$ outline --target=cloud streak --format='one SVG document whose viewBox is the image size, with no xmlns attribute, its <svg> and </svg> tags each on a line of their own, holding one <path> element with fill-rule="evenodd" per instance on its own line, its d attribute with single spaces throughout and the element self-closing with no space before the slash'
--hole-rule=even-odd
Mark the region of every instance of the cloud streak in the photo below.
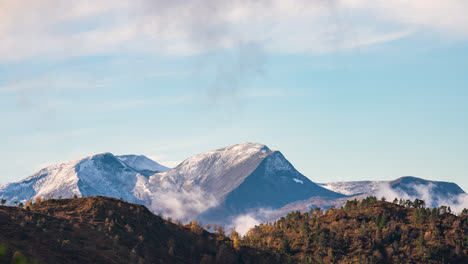
<svg viewBox="0 0 468 264">
<path fill-rule="evenodd" d="M 197 0 L 192 1 L 182 0 L 169 1 L 157 0 L 114 1 L 108 0 L 65 2 L 58 0 L 43 0 L 25 4 L 12 0 L 0 0 L 0 65 L 32 59 L 49 60 L 66 60 L 78 57 L 109 55 L 142 55 L 176 57 L 203 55 L 194 72 L 201 71 L 208 72 L 214 79 L 200 88 L 210 103 L 224 102 L 224 98 L 236 97 L 246 82 L 267 72 L 264 66 L 270 54 L 319 54 L 349 51 L 402 39 L 424 30 L 463 38 L 468 36 L 468 19 L 465 15 L 468 7 L 464 1 L 415 0 L 410 2 L 404 1 L 338 0 L 329 1 L 317 0 L 268 1 L 264 0 L 237 0 L 231 1 Z M 19 90 L 25 95 L 18 100 L 18 105 L 27 107 L 30 91 L 22 86 L 33 85 L 21 81 L 0 88 L 0 92 Z M 51 85 L 74 86 L 69 83 L 57 83 Z"/>
<path fill-rule="evenodd" d="M 77 3 L 54 0 L 37 1 L 26 5 L 14 0 L 0 0 L 0 7 L 0 62 L 20 60 L 40 56 L 51 58 L 63 58 L 117 52 L 146 52 L 174 56 L 181 56 L 239 47 L 243 45 L 253 43 L 270 53 L 284 53 L 297 52 L 318 53 L 338 51 L 386 42 L 405 37 L 419 30 L 425 30 L 464 37 L 468 36 L 467 1 L 449 1 L 430 0 L 424 1 L 381 1 L 359 0 L 311 1 L 295 0 L 286 2 L 282 1 L 250 1 L 246 0 L 226 1 L 188 1 L 184 0 L 170 1 L 152 1 L 144 0 L 115 2 L 109 0 L 83 1 Z"/>
</svg>

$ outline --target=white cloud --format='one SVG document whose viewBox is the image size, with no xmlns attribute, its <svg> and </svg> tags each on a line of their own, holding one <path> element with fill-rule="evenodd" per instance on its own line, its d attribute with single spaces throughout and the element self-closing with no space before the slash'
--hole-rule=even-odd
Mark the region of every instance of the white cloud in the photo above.
<svg viewBox="0 0 468 264">
<path fill-rule="evenodd" d="M 159 186 L 155 187 L 158 191 L 153 192 L 150 198 L 151 200 L 151 206 L 152 210 L 165 216 L 185 222 L 189 221 L 195 218 L 196 216 L 210 208 L 218 205 L 218 202 L 212 194 L 208 194 L 197 187 L 192 188 L 188 190 L 165 185 L 163 189 Z"/>
<path fill-rule="evenodd" d="M 468 18 L 466 14 L 468 10 L 468 2 L 463 0 L 414 0 L 410 1 L 406 0 L 381 1 L 363 0 L 342 0 L 338 2 L 340 8 L 349 8 L 353 10 L 363 10 L 380 18 L 390 22 L 405 25 L 415 26 L 428 29 L 433 29 L 452 34 L 458 34 L 467 36 L 468 32 Z"/>
<path fill-rule="evenodd" d="M 402 0 L 388 1 L 355 0 L 315 1 L 296 0 L 288 1 L 250 1 L 246 0 L 226 1 L 179 0 L 173 1 L 151 1 L 147 0 L 125 1 L 98 0 L 76 2 L 53 0 L 34 1 L 26 5 L 20 1 L 10 0 L 0 0 L 0 62 L 24 59 L 39 56 L 50 58 L 60 58 L 116 52 L 147 52 L 166 55 L 186 55 L 238 46 L 243 43 L 259 43 L 266 51 L 277 53 L 298 52 L 319 53 L 344 50 L 386 42 L 405 37 L 419 30 L 437 31 L 441 33 L 464 37 L 468 36 L 468 2 L 460 0 L 423 0 L 406 1 Z"/>
<path fill-rule="evenodd" d="M 454 195 L 447 197 L 443 198 L 438 195 L 434 195 L 433 189 L 437 186 L 433 183 L 425 184 L 416 184 L 408 186 L 408 188 L 413 189 L 417 195 L 410 195 L 406 192 L 402 190 L 398 189 L 393 189 L 388 182 L 384 182 L 379 185 L 376 189 L 375 194 L 377 198 L 385 197 L 390 203 L 395 198 L 401 198 L 405 200 L 407 199 L 412 201 L 417 198 L 425 201 L 427 207 L 436 207 L 444 205 L 446 206 L 450 206 L 454 213 L 460 213 L 464 208 L 468 208 L 468 195 L 463 193 L 458 195 Z"/>
<path fill-rule="evenodd" d="M 243 236 L 252 228 L 262 223 L 265 223 L 265 221 L 275 214 L 275 210 L 264 208 L 259 208 L 252 212 L 236 216 L 227 227 L 227 231 L 234 229 L 242 236 Z"/>
<path fill-rule="evenodd" d="M 27 79 L 12 81 L 0 86 L 0 93 L 6 93 L 26 91 L 33 89 L 39 89 L 43 92 L 46 90 L 57 90 L 64 89 L 68 90 L 72 89 L 79 90 L 86 88 L 90 89 L 108 86 L 109 84 L 107 80 L 103 79 L 98 80 L 89 78 L 89 77 L 84 80 L 84 76 L 78 75 L 75 73 L 70 75 L 64 76 L 48 76 L 44 75 L 35 79 Z"/>
<path fill-rule="evenodd" d="M 261 223 L 260 220 L 259 220 L 255 218 L 251 215 L 241 215 L 234 219 L 233 223 L 234 225 L 234 229 L 242 236 L 243 236 L 252 228 Z"/>
</svg>

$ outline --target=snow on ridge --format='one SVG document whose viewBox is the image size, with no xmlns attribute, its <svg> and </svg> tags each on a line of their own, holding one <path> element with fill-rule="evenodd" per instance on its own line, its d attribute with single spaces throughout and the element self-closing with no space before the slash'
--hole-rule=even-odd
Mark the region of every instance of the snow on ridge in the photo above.
<svg viewBox="0 0 468 264">
<path fill-rule="evenodd" d="M 335 192 L 341 193 L 347 195 L 351 195 L 363 193 L 373 193 L 379 186 L 382 182 L 380 181 L 344 181 L 340 182 L 336 182 L 324 183 L 317 184 L 320 186 Z"/>
<path fill-rule="evenodd" d="M 289 163 L 279 151 L 273 151 L 271 157 L 268 161 L 268 163 L 266 168 L 267 174 L 269 174 L 275 171 L 289 171 L 293 169 L 292 165 Z"/>
<path fill-rule="evenodd" d="M 206 200 L 212 206 L 223 200 L 225 196 L 240 185 L 260 164 L 264 159 L 274 153 L 264 145 L 255 143 L 243 143 L 213 150 L 196 155 L 185 160 L 173 169 L 166 172 L 154 174 L 149 179 L 149 183 L 154 193 L 164 194 L 174 198 L 173 200 L 182 201 L 194 204 L 198 204 L 198 197 Z"/>
<path fill-rule="evenodd" d="M 32 175 L 24 179 L 17 182 L 8 183 L 0 185 L 0 197 L 5 198 L 10 201 L 17 201 L 24 202 L 30 199 L 38 196 L 45 197 L 52 195 L 54 197 L 71 197 L 74 195 L 103 195 L 115 197 L 123 197 L 134 202 L 132 190 L 134 184 L 137 180 L 136 175 L 140 172 L 108 152 L 88 156 L 73 160 L 51 165 L 41 169 Z M 145 157 L 143 161 L 147 161 L 147 166 L 152 165 L 151 162 L 157 163 Z"/>
<path fill-rule="evenodd" d="M 120 156 L 116 156 L 119 160 L 123 162 L 137 170 L 149 170 L 153 171 L 164 172 L 170 170 L 170 168 L 166 167 L 151 159 L 146 156 L 142 155 L 118 155 Z"/>
<path fill-rule="evenodd" d="M 296 178 L 293 178 L 293 180 L 297 183 L 304 184 L 304 182 L 303 181 Z"/>
<path fill-rule="evenodd" d="M 218 149 L 202 153 L 189 158 L 185 160 L 176 167 L 179 171 L 180 174 L 190 174 L 195 173 L 201 169 L 205 170 L 209 167 L 212 171 L 210 173 L 216 174 L 223 170 L 226 167 L 233 167 L 239 164 L 257 154 L 266 156 L 273 152 L 264 145 L 256 143 L 249 143 L 247 142 Z M 205 166 L 205 169 L 201 166 Z"/>
</svg>

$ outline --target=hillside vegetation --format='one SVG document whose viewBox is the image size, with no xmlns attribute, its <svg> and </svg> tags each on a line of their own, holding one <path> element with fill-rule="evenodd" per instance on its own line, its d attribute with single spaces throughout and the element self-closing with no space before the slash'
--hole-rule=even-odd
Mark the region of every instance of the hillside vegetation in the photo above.
<svg viewBox="0 0 468 264">
<path fill-rule="evenodd" d="M 127 203 L 117 199 L 102 197 L 63 199 L 41 201 L 26 204 L 25 209 L 16 207 L 0 206 L 0 263 L 162 263 L 281 263 L 276 256 L 250 248 L 234 249 L 232 241 L 223 235 L 210 233 L 204 230 L 195 222 L 189 225 L 175 224 L 165 220 L 153 214 L 145 207 L 141 205 Z"/>
<path fill-rule="evenodd" d="M 266 249 L 286 255 L 287 262 L 294 263 L 468 263 L 468 214 L 466 208 L 460 216 L 449 213 L 450 209 L 444 206 L 439 208 L 425 208 L 423 200 L 407 201 L 396 200 L 392 203 L 379 201 L 374 197 L 369 197 L 361 201 L 348 201 L 342 209 L 331 209 L 326 212 L 316 209 L 305 213 L 293 212 L 275 222 L 261 225 L 250 230 L 240 244 L 260 249 Z"/>
<path fill-rule="evenodd" d="M 361 201 L 348 201 L 343 208 L 324 211 L 316 208 L 307 213 L 293 212 L 272 223 L 263 224 L 252 229 L 241 239 L 235 230 L 226 238 L 223 226 L 212 226 L 216 233 L 208 233 L 195 221 L 186 225 L 166 220 L 153 214 L 144 206 L 125 202 L 119 199 L 99 197 L 41 200 L 17 206 L 0 206 L 0 263 L 213 263 L 272 263 L 468 263 L 468 210 L 456 216 L 447 207 L 425 208 L 422 200 L 385 202 L 369 197 Z"/>
</svg>

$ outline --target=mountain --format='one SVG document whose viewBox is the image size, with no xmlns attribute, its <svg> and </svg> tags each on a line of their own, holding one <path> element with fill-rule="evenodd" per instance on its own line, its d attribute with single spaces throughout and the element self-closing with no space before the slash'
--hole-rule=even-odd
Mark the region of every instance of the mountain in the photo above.
<svg viewBox="0 0 468 264">
<path fill-rule="evenodd" d="M 327 211 L 313 210 L 304 213 L 292 212 L 272 222 L 256 226 L 243 238 L 232 232 L 229 238 L 224 235 L 223 227 L 215 229 L 216 233 L 209 233 L 196 222 L 185 225 L 171 222 L 151 213 L 146 207 L 112 198 L 98 196 L 72 199 L 52 199 L 35 202 L 24 208 L 9 206 L 0 206 L 0 263 L 175 263 L 233 264 L 240 263 L 251 264 L 303 263 L 468 263 L 468 247 L 465 240 L 468 235 L 468 210 L 459 215 L 449 213 L 443 208 L 428 209 L 415 204 L 401 205 L 380 201 L 372 197 L 357 201 L 348 201 L 344 207 Z"/>
<path fill-rule="evenodd" d="M 347 195 L 367 194 L 371 194 L 375 192 L 380 184 L 385 183 L 381 181 L 344 181 L 342 182 L 319 183 L 318 185 L 327 189 L 340 193 Z"/>
<path fill-rule="evenodd" d="M 118 198 L 122 197 L 123 199 L 134 202 L 145 203 L 134 196 L 134 190 L 133 190 L 139 178 L 147 177 L 148 172 L 152 173 L 168 169 L 143 156 L 125 155 L 127 156 L 115 156 L 110 153 L 104 153 L 68 162 L 53 165 L 43 169 L 29 177 L 21 181 L 0 186 L 0 199 L 6 199 L 10 205 L 15 201 L 21 202 L 25 202 L 38 196 L 45 197 L 61 197 L 68 198 L 74 195 L 80 196 L 99 195 Z"/>
<path fill-rule="evenodd" d="M 121 156 L 116 156 L 117 158 L 131 167 L 135 169 L 141 173 L 147 176 L 149 176 L 155 173 L 168 171 L 170 168 L 164 166 L 154 161 L 143 155 L 119 155 Z"/>
<path fill-rule="evenodd" d="M 278 151 L 271 150 L 265 145 L 254 143 L 243 143 L 210 151 L 188 158 L 173 169 L 169 169 L 144 156 L 130 155 L 115 156 L 109 152 L 50 166 L 21 181 L 0 186 L 0 199 L 6 199 L 10 205 L 15 201 L 24 202 L 37 196 L 48 197 L 94 196 L 99 195 L 123 199 L 128 201 L 145 205 L 154 212 L 183 221 L 197 219 L 207 223 L 217 223 L 232 227 L 240 218 L 254 222 L 269 221 L 291 209 L 303 211 L 307 211 L 314 207 L 328 208 L 332 206 L 339 207 L 345 203 L 347 199 L 360 199 L 368 195 L 391 199 L 395 197 L 414 200 L 414 198 L 424 199 L 427 205 L 433 206 L 459 204 L 460 195 L 466 195 L 455 183 L 429 181 L 413 177 L 405 177 L 389 182 L 376 181 L 344 182 L 321 184 L 316 184 L 296 170 L 292 164 Z"/>
<path fill-rule="evenodd" d="M 154 193 L 159 203 L 153 203 L 153 209 L 162 213 L 172 215 L 180 219 L 196 217 L 205 222 L 229 222 L 235 216 L 263 208 L 268 209 L 276 209 L 294 201 L 306 199 L 312 196 L 318 196 L 332 198 L 344 197 L 344 195 L 333 192 L 319 186 L 297 171 L 289 161 L 278 151 L 273 151 L 264 145 L 253 143 L 243 143 L 211 151 L 197 155 L 186 160 L 173 169 L 163 173 L 158 173 L 151 176 L 147 185 L 148 190 L 147 194 Z M 187 206 L 193 210 L 187 210 Z"/>
<path fill-rule="evenodd" d="M 267 252 L 244 246 L 235 248 L 232 240 L 228 238 L 220 232 L 210 233 L 204 230 L 197 224 L 184 225 L 180 224 L 175 224 L 153 214 L 144 206 L 106 197 L 89 197 L 72 199 L 53 199 L 32 204 L 25 209 L 16 207 L 0 206 L 0 263 L 128 263 L 181 263 L 195 264 L 202 263 L 210 264 L 221 263 L 231 264 L 242 263 L 274 263 L 285 263 L 281 258 L 272 252 Z"/>
<path fill-rule="evenodd" d="M 464 197 L 466 194 L 457 184 L 450 182 L 436 181 L 432 181 L 410 176 L 405 176 L 392 181 L 360 181 L 338 182 L 327 183 L 319 185 L 330 190 L 347 195 L 355 195 L 364 194 L 365 196 L 372 195 L 379 197 L 385 196 L 388 199 L 400 198 L 413 200 L 416 198 L 425 200 L 427 205 L 433 207 L 437 207 L 443 205 L 459 204 L 462 201 L 459 201 L 460 197 Z"/>
<path fill-rule="evenodd" d="M 169 169 L 143 156 L 129 155 L 115 156 L 109 152 L 55 165 L 43 169 L 26 179 L 16 183 L 11 183 L 0 187 L 0 199 L 6 199 L 10 205 L 14 201 L 23 202 L 36 197 L 53 197 L 92 196 L 99 195 L 123 199 L 132 202 L 146 205 L 154 211 L 181 220 L 190 220 L 196 218 L 208 222 L 227 224 L 236 216 L 260 209 L 274 210 L 292 202 L 306 199 L 312 196 L 325 197 L 332 199 L 344 197 L 344 195 L 330 191 L 315 184 L 296 170 L 279 151 L 273 151 L 264 145 L 253 143 L 243 143 L 206 152 L 187 159 L 173 169 Z"/>
</svg>

